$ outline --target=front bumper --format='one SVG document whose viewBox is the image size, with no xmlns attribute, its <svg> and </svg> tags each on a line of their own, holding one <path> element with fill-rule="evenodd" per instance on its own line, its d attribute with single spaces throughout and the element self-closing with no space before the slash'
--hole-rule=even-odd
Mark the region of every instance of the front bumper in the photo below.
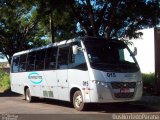
<svg viewBox="0 0 160 120">
<path fill-rule="evenodd" d="M 95 89 L 91 89 L 89 92 L 90 97 L 90 102 L 93 103 L 104 103 L 119 102 L 123 102 L 136 101 L 140 99 L 141 99 L 142 95 L 142 90 L 143 86 L 142 82 L 110 82 L 112 83 L 107 83 L 107 85 L 96 84 Z M 121 92 L 122 88 L 126 88 L 127 91 L 122 91 Z M 85 101 L 88 102 L 89 102 L 89 101 Z"/>
</svg>

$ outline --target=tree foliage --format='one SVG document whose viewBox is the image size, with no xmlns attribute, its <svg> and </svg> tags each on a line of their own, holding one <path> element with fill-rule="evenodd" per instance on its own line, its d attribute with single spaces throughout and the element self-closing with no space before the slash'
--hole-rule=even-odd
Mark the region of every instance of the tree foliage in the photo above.
<svg viewBox="0 0 160 120">
<path fill-rule="evenodd" d="M 77 19 L 80 24 L 82 29 L 83 29 L 84 33 L 90 36 L 100 36 L 108 38 L 120 38 L 124 37 L 135 38 L 139 37 L 142 33 L 137 33 L 137 29 L 138 30 L 149 27 L 154 27 L 158 23 L 158 19 L 160 15 L 160 5 L 158 4 L 158 0 L 106 0 L 70 0 L 70 5 L 74 14 L 74 17 L 77 18 Z"/>
<path fill-rule="evenodd" d="M 1 0 L 0 3 L 0 14 L 1 12 L 0 21 L 0 48 L 2 52 L 7 58 L 10 63 L 11 59 L 11 56 L 16 52 L 28 49 L 36 46 L 40 46 L 46 43 L 44 42 L 47 42 L 39 39 L 35 39 L 38 37 L 39 38 L 43 35 L 38 33 L 43 32 L 44 35 L 45 33 L 46 32 L 41 29 L 39 31 L 38 22 L 38 15 L 33 6 L 32 1 L 18 0 L 13 0 L 15 1 L 9 0 Z"/>
<path fill-rule="evenodd" d="M 158 0 L 33 0 L 0 0 L 0 14 L 1 12 L 0 21 L 0 52 L 7 56 L 10 63 L 12 55 L 16 52 L 47 44 L 48 44 L 51 36 L 52 42 L 71 38 L 77 36 L 85 36 L 83 35 L 111 38 L 121 38 L 125 37 L 132 38 L 137 38 L 142 34 L 136 31 L 144 28 L 156 26 L 159 22 L 160 14 L 160 10 Z"/>
<path fill-rule="evenodd" d="M 76 28 L 75 23 L 76 25 L 76 22 L 72 16 L 72 15 L 69 10 L 71 9 L 67 6 L 67 1 L 65 0 L 46 0 L 42 0 L 38 2 L 37 6 L 37 10 L 42 19 L 41 20 L 41 24 L 42 22 L 43 26 L 47 28 L 47 30 L 51 32 L 50 37 L 52 37 L 52 42 L 58 41 L 64 39 L 68 39 L 74 36 L 74 32 Z"/>
</svg>

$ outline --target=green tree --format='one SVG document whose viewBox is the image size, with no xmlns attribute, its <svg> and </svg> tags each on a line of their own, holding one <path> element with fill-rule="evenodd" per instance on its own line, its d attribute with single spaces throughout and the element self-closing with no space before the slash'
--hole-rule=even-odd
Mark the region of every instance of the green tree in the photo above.
<svg viewBox="0 0 160 120">
<path fill-rule="evenodd" d="M 57 41 L 64 39 L 70 39 L 68 38 L 75 36 L 74 32 L 76 28 L 76 22 L 69 12 L 68 10 L 69 10 L 68 6 L 66 6 L 66 1 L 63 2 L 63 0 L 58 1 L 48 0 L 40 0 L 42 1 L 36 0 L 32 1 L 18 0 L 10 1 L 12 0 L 1 0 L 0 3 L 0 11 L 2 14 L 0 17 L 0 50 L 7 58 L 9 62 L 10 63 L 12 55 L 16 52 L 36 47 L 41 46 L 47 44 L 52 41 L 52 42 Z"/>
<path fill-rule="evenodd" d="M 159 23 L 160 10 L 158 0 L 95 0 L 33 0 L 35 1 L 27 0 L 0 0 L 0 14 L 1 12 L 0 21 L 0 51 L 7 57 L 9 62 L 11 61 L 11 56 L 16 52 L 47 44 L 49 40 L 53 42 L 77 36 L 87 35 L 92 36 L 97 36 L 109 38 L 121 38 L 125 37 L 132 38 L 138 38 L 141 34 L 135 31 L 143 28 L 152 27 Z"/>
<path fill-rule="evenodd" d="M 38 1 L 37 8 L 37 10 L 39 14 L 41 17 L 41 23 L 46 29 L 46 30 L 51 33 L 49 34 L 52 42 L 53 44 L 56 40 L 57 41 L 65 39 L 68 39 L 74 36 L 75 35 L 76 23 L 75 19 L 73 18 L 71 12 L 70 14 L 70 9 L 67 5 L 67 0 L 40 0 L 42 1 Z"/>
<path fill-rule="evenodd" d="M 69 0 L 69 5 L 71 8 L 74 15 L 74 16 L 80 24 L 81 30 L 83 30 L 83 35 L 85 34 L 91 36 L 100 36 L 108 38 L 123 38 L 121 37 L 136 38 L 138 37 L 142 34 L 135 31 L 149 27 L 153 27 L 157 25 L 158 23 L 158 19 L 160 16 L 160 10 L 158 2 L 158 0 Z"/>
<path fill-rule="evenodd" d="M 44 29 L 38 29 L 40 28 L 39 21 L 39 17 L 32 1 L 18 0 L 13 0 L 15 1 L 9 0 L 1 0 L 0 3 L 0 14 L 1 12 L 0 21 L 0 49 L 3 54 L 7 57 L 9 63 L 10 63 L 12 55 L 16 52 L 28 49 L 35 47 L 40 46 L 46 43 L 46 41 L 45 40 L 41 40 L 42 37 L 45 33 L 46 32 L 42 30 Z"/>
</svg>

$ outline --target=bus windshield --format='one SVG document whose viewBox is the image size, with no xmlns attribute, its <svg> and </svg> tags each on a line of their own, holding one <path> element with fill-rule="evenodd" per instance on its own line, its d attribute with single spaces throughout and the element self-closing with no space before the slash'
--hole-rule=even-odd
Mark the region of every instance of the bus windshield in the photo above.
<svg viewBox="0 0 160 120">
<path fill-rule="evenodd" d="M 136 72 L 140 69 L 139 68 L 135 60 L 134 58 L 133 60 L 133 55 L 129 50 L 127 46 L 127 45 L 122 42 L 115 42 L 103 40 L 87 40 L 83 42 L 86 48 L 89 60 L 92 68 L 102 70 L 108 71 L 123 72 Z"/>
</svg>

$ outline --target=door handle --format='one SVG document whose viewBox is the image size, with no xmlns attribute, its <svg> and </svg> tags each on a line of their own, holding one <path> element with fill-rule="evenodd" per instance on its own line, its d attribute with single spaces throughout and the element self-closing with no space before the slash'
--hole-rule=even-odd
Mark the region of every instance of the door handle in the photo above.
<svg viewBox="0 0 160 120">
<path fill-rule="evenodd" d="M 67 83 L 67 80 L 66 81 Z"/>
</svg>

